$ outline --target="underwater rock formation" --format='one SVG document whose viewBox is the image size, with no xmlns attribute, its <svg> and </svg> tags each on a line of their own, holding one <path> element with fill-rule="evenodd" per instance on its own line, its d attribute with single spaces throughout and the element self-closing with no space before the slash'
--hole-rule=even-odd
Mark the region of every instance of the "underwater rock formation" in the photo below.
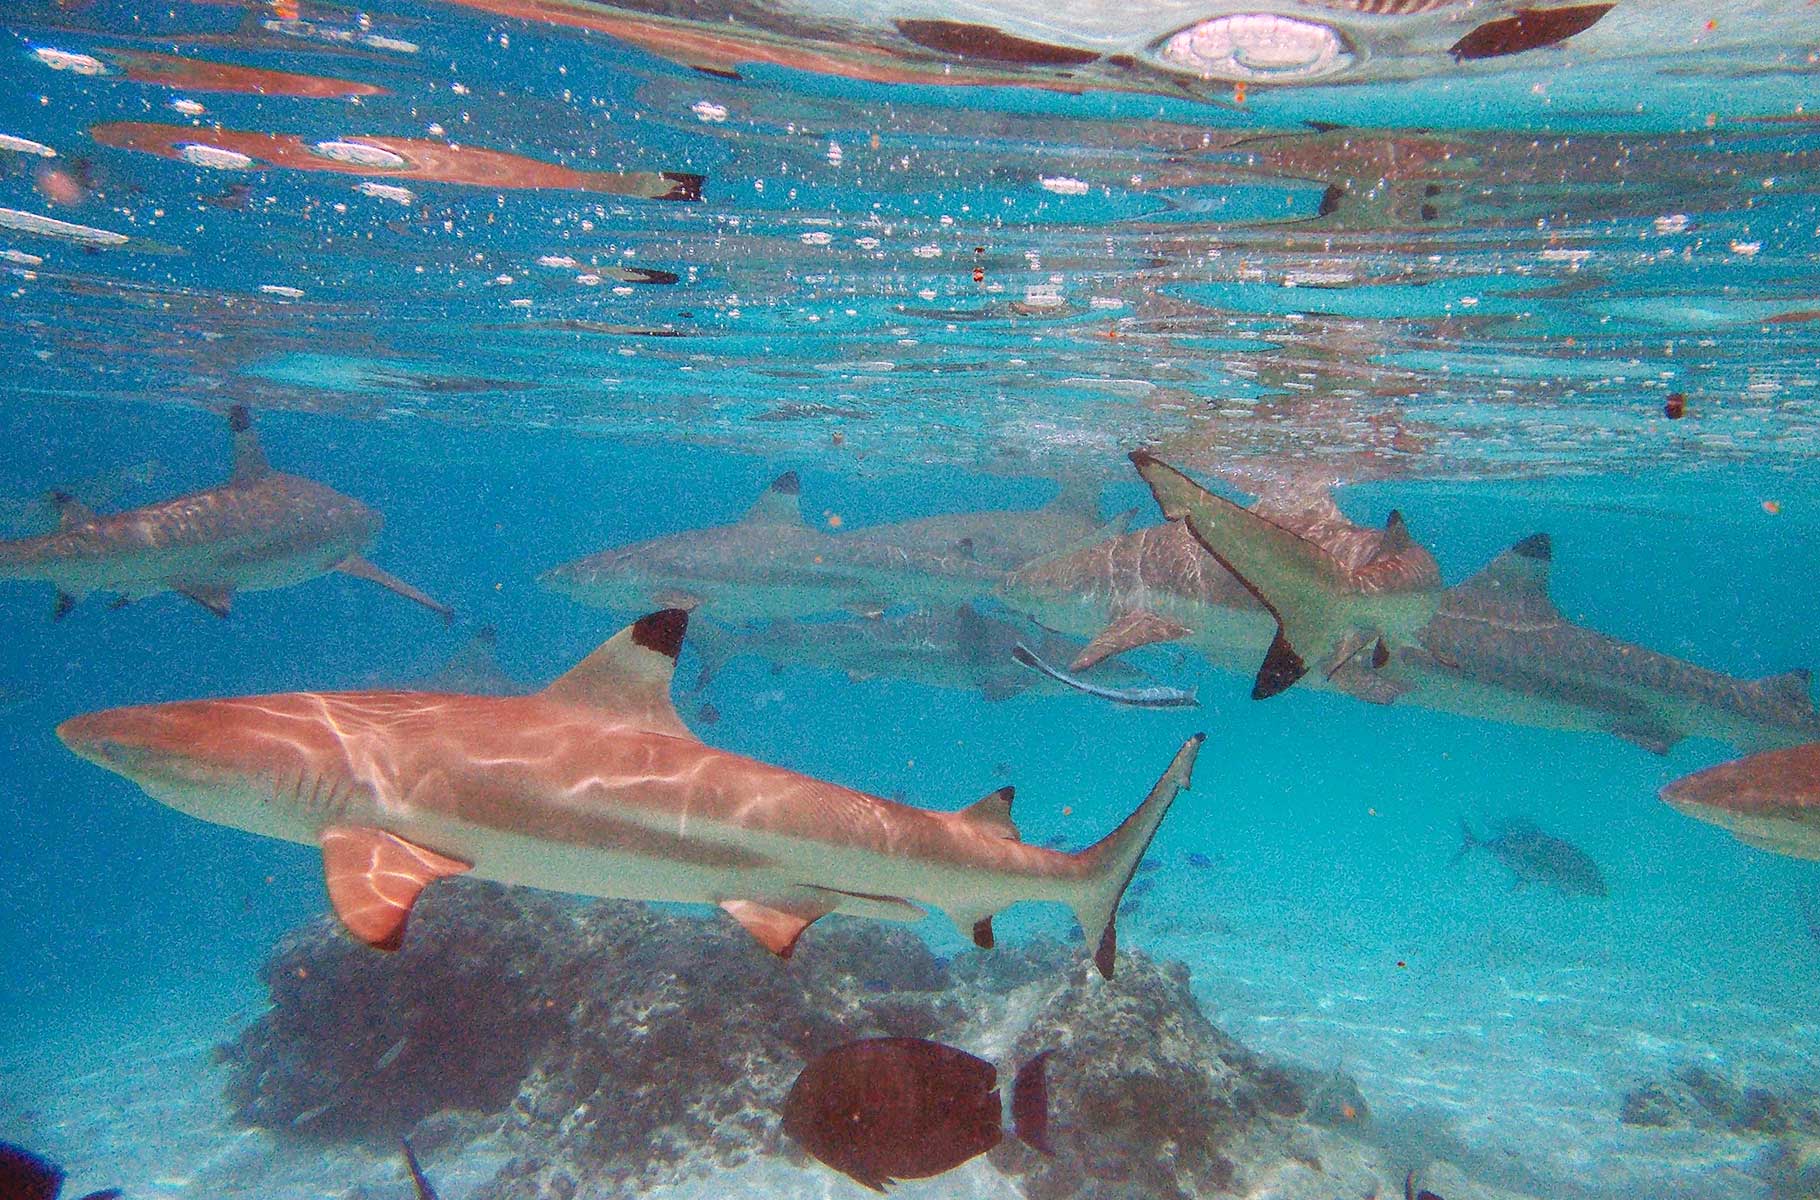
<svg viewBox="0 0 1820 1200">
<path fill-rule="evenodd" d="M 228 1097 L 236 1117 L 302 1144 L 411 1135 L 427 1162 L 484 1139 L 504 1163 L 472 1195 L 478 1200 L 618 1197 L 767 1160 L 812 1167 L 780 1130 L 781 1101 L 806 1061 L 848 1039 L 883 1035 L 939 1038 L 1012 1064 L 1050 1048 L 1051 1159 L 1008 1139 L 989 1158 L 1030 1200 L 1159 1200 L 1265 1187 L 1284 1198 L 1401 1187 L 1402 1171 L 1371 1147 L 1310 1123 L 1302 1075 L 1250 1052 L 1217 1029 L 1194 1003 L 1186 968 L 1129 955 L 1113 981 L 1099 980 L 1081 948 L 1045 939 L 944 962 L 905 928 L 834 919 L 812 926 L 790 962 L 769 956 L 731 922 L 634 903 L 589 902 L 462 879 L 426 892 L 402 951 L 383 956 L 347 938 L 324 916 L 285 936 L 263 972 L 273 1006 L 220 1053 L 230 1069 Z"/>
<path fill-rule="evenodd" d="M 1695 1063 L 1666 1079 L 1644 1082 L 1626 1092 L 1620 1104 L 1620 1118 L 1626 1125 L 1727 1131 L 1738 1134 L 1772 1137 L 1793 1133 L 1820 1138 L 1820 1092 L 1799 1089 L 1777 1092 L 1761 1087 L 1742 1087 L 1729 1077 Z"/>
</svg>

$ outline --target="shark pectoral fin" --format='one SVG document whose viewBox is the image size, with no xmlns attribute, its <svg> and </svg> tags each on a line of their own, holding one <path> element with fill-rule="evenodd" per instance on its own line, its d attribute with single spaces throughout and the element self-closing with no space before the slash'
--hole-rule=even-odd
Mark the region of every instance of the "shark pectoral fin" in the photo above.
<svg viewBox="0 0 1820 1200">
<path fill-rule="evenodd" d="M 233 590 L 231 586 L 223 585 L 175 585 L 174 590 L 194 601 L 218 618 L 226 619 L 230 614 L 232 605 Z"/>
<path fill-rule="evenodd" d="M 452 609 L 358 555 L 352 555 L 338 564 L 334 569 L 339 572 L 378 584 L 437 613 L 447 623 L 452 622 L 454 613 Z"/>
<path fill-rule="evenodd" d="M 956 818 L 992 836 L 1013 841 L 1020 841 L 1021 837 L 1011 815 L 1011 806 L 1015 793 L 1014 787 L 1007 785 L 988 794 L 978 801 L 955 814 Z"/>
<path fill-rule="evenodd" d="M 393 951 L 400 947 L 409 915 L 424 887 L 434 880 L 467 872 L 472 866 L 414 844 L 384 830 L 363 826 L 330 826 L 320 836 L 328 892 L 338 917 L 353 936 L 380 950 Z"/>
<path fill-rule="evenodd" d="M 1643 718 L 1624 719 L 1613 725 L 1611 731 L 1615 736 L 1639 746 L 1656 755 L 1667 755 L 1675 744 L 1681 739 L 1682 735 L 1662 724 Z"/>
<path fill-rule="evenodd" d="M 783 907 L 751 900 L 725 900 L 718 905 L 731 915 L 762 945 L 773 954 L 786 959 L 792 956 L 797 941 L 809 925 L 835 908 L 835 904 L 821 904 L 789 902 Z"/>
<path fill-rule="evenodd" d="M 541 694 L 554 701 L 620 717 L 642 730 L 695 740 L 676 712 L 669 692 L 689 615 L 681 609 L 667 609 L 647 615 L 613 636 L 580 663 L 548 686 Z"/>
<path fill-rule="evenodd" d="M 1188 636 L 1192 631 L 1177 622 L 1146 610 L 1128 610 L 1118 616 L 1079 653 L 1070 665 L 1070 671 L 1082 672 L 1107 659 L 1144 645 L 1173 641 Z"/>
</svg>

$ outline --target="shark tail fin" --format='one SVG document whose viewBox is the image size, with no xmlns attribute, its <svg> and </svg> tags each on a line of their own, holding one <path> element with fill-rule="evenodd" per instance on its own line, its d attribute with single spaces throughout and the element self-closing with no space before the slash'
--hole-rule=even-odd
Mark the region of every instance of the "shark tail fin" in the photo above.
<svg viewBox="0 0 1820 1200">
<path fill-rule="evenodd" d="M 1116 915 L 1122 896 L 1167 812 L 1179 793 L 1191 785 L 1192 769 L 1206 735 L 1198 732 L 1184 743 L 1142 803 L 1118 828 L 1081 854 L 1088 868 L 1084 893 L 1074 907 L 1086 938 L 1095 944 L 1094 963 L 1103 977 L 1112 978 L 1116 953 Z"/>
<path fill-rule="evenodd" d="M 1168 519 L 1185 521 L 1197 540 L 1250 590 L 1278 622 L 1278 629 L 1253 686 L 1252 699 L 1267 699 L 1295 684 L 1314 664 L 1349 658 L 1347 643 L 1357 643 L 1352 598 L 1343 591 L 1343 576 L 1330 555 L 1308 540 L 1199 486 L 1185 475 L 1141 450 L 1130 456 Z M 1357 654 L 1361 644 L 1351 644 L 1351 652 Z"/>
</svg>

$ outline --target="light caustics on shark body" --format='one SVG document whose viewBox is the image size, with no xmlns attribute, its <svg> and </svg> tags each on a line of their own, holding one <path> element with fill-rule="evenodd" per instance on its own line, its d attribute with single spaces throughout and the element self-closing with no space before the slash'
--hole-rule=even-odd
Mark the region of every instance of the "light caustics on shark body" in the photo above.
<svg viewBox="0 0 1820 1200">
<path fill-rule="evenodd" d="M 396 948 L 417 895 L 434 879 L 459 874 L 592 896 L 709 903 L 721 906 L 771 951 L 787 956 L 808 924 L 834 911 L 881 920 L 919 920 L 926 904 L 943 910 L 982 947 L 992 946 L 992 915 L 1021 900 L 1057 901 L 1076 912 L 1103 975 L 1113 972 L 1118 901 L 1172 801 L 1188 784 L 1201 735 L 1187 741 L 1146 799 L 1113 833 L 1072 855 L 1022 843 L 1010 814 L 1010 787 L 956 813 L 916 809 L 706 746 L 678 718 L 668 692 L 688 615 L 665 609 L 623 630 L 551 686 L 529 697 L 489 697 L 404 692 L 304 693 L 111 709 L 70 719 L 57 732 L 74 752 L 134 781 L 156 799 L 204 820 L 322 848 L 330 898 L 348 930 L 375 947 Z"/>
</svg>

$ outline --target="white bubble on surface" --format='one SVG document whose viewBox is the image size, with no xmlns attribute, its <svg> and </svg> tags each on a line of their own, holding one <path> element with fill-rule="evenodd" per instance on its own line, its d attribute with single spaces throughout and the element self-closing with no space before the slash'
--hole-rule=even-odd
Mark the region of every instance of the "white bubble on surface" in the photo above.
<svg viewBox="0 0 1820 1200">
<path fill-rule="evenodd" d="M 1040 185 L 1047 191 L 1060 195 L 1084 195 L 1089 189 L 1089 185 L 1084 181 L 1066 176 L 1046 176 L 1039 179 Z"/>
<path fill-rule="evenodd" d="M 43 64 L 55 70 L 69 71 L 80 75 L 93 76 L 106 75 L 108 71 L 104 63 L 94 57 L 84 54 L 68 52 L 41 46 L 32 53 Z"/>
<path fill-rule="evenodd" d="M 311 148 L 312 152 L 330 160 L 374 169 L 400 169 L 410 165 L 405 158 L 381 147 L 355 141 L 328 140 L 314 144 Z"/>
<path fill-rule="evenodd" d="M 303 297 L 305 293 L 300 289 L 287 285 L 261 284 L 258 290 L 263 293 L 289 299 L 295 299 Z"/>
<path fill-rule="evenodd" d="M 691 106 L 691 110 L 698 119 L 705 123 L 717 123 L 726 121 L 728 116 L 728 110 L 725 106 L 714 103 L 704 99 L 696 102 Z"/>
<path fill-rule="evenodd" d="M 47 158 L 57 157 L 57 153 L 55 149 L 43 143 L 29 139 L 6 134 L 0 134 L 0 150 L 34 155 Z"/>
<path fill-rule="evenodd" d="M 0 207 L 0 227 L 91 245 L 121 245 L 131 240 L 125 235 L 107 230 L 60 220 L 21 210 Z"/>
<path fill-rule="evenodd" d="M 369 181 L 363 181 L 355 185 L 354 190 L 369 197 L 391 201 L 403 206 L 408 206 L 415 201 L 416 195 L 409 189 L 398 185 L 386 184 Z"/>
<path fill-rule="evenodd" d="M 255 160 L 246 154 L 202 143 L 184 143 L 177 148 L 179 157 L 184 161 L 198 167 L 217 170 L 244 170 L 255 165 Z"/>
</svg>

